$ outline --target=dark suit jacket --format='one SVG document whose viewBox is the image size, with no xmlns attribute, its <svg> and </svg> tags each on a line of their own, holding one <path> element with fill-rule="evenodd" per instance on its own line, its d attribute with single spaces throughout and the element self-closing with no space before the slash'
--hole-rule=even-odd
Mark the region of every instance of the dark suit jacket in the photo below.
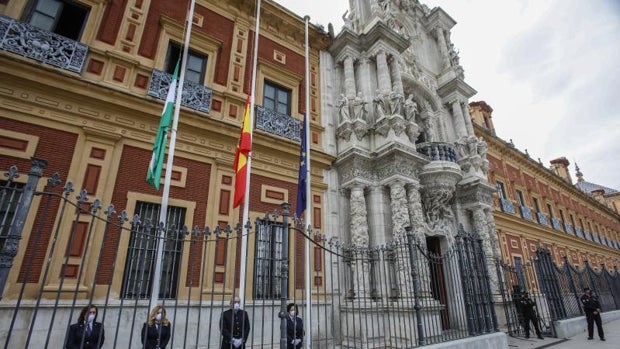
<svg viewBox="0 0 620 349">
<path fill-rule="evenodd" d="M 104 342 L 105 338 L 103 325 L 99 322 L 94 322 L 92 325 L 92 330 L 90 334 L 86 335 L 86 323 L 81 323 L 73 324 L 68 328 L 67 339 L 65 347 L 67 349 L 97 349 L 101 348 Z M 83 347 L 82 344 L 82 338 L 83 340 Z"/>
<path fill-rule="evenodd" d="M 302 347 L 303 343 L 304 334 L 303 323 L 302 319 L 296 316 L 294 321 L 291 317 L 287 315 L 287 349 L 298 349 Z M 291 343 L 294 339 L 299 339 L 303 340 L 299 344 L 295 346 Z"/>
<path fill-rule="evenodd" d="M 159 348 L 164 349 L 168 343 L 170 339 L 171 331 L 170 325 L 166 326 L 159 325 L 159 331 L 155 325 L 149 326 L 144 322 L 142 330 L 142 338 L 141 336 L 143 347 L 145 349 L 152 349 Z"/>
<path fill-rule="evenodd" d="M 242 310 L 235 311 L 232 309 L 228 309 L 222 315 L 220 321 L 220 329 L 222 336 L 222 342 L 221 349 L 236 349 L 232 345 L 232 338 L 243 338 L 243 344 L 238 348 L 245 349 L 245 344 L 249 335 L 250 327 L 249 317 L 246 311 Z"/>
</svg>

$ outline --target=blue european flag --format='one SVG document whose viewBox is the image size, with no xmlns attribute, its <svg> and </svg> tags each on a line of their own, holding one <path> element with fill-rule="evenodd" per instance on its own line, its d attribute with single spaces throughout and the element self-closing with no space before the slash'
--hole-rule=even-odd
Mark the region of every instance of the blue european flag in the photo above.
<svg viewBox="0 0 620 349">
<path fill-rule="evenodd" d="M 306 208 L 306 201 L 307 195 L 306 191 L 307 171 L 307 161 L 308 159 L 306 145 L 306 132 L 305 128 L 306 122 L 306 115 L 304 115 L 303 123 L 301 129 L 301 140 L 300 157 L 300 161 L 298 179 L 297 197 L 296 208 L 296 216 L 300 218 Z"/>
</svg>

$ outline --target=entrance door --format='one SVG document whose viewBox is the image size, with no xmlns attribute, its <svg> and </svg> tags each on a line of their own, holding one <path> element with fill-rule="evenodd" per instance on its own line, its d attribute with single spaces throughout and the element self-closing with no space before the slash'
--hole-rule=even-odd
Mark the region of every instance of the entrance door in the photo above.
<svg viewBox="0 0 620 349">
<path fill-rule="evenodd" d="M 440 239 L 437 237 L 427 237 L 426 242 L 428 250 L 431 256 L 429 260 L 429 264 L 431 280 L 431 291 L 434 299 L 438 301 L 443 306 L 441 312 L 440 312 L 442 324 L 442 329 L 446 330 L 450 328 L 446 286 L 445 283 L 443 259 L 441 255 Z"/>
</svg>

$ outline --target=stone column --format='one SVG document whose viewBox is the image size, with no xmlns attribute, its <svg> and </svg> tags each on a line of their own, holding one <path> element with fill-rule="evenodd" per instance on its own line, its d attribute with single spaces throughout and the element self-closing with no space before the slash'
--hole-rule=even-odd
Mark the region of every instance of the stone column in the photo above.
<svg viewBox="0 0 620 349">
<path fill-rule="evenodd" d="M 475 135 L 473 126 L 467 102 L 466 102 L 462 104 L 462 108 L 464 117 L 465 124 L 467 129 L 467 132 L 469 136 Z"/>
<path fill-rule="evenodd" d="M 446 39 L 445 36 L 444 29 L 439 26 L 435 28 L 435 33 L 441 55 L 442 63 L 442 68 L 447 68 L 451 66 L 450 62 Z"/>
<path fill-rule="evenodd" d="M 456 131 L 457 139 L 462 137 L 467 136 L 467 132 L 463 112 L 460 101 L 456 99 L 451 102 L 454 123 Z"/>
<path fill-rule="evenodd" d="M 343 65 L 344 63 L 344 68 L 345 90 L 346 96 L 350 99 L 355 98 L 356 94 L 355 79 L 354 62 L 352 57 L 347 55 L 344 60 Z"/>
<path fill-rule="evenodd" d="M 369 238 L 366 203 L 364 192 L 364 187 L 360 185 L 356 185 L 351 189 L 350 202 L 350 220 L 351 242 L 354 248 L 355 258 L 351 265 L 351 279 L 352 283 L 351 287 L 356 298 L 366 298 L 370 296 L 370 266 L 367 254 L 367 250 L 369 246 Z"/>
<path fill-rule="evenodd" d="M 405 236 L 405 227 L 410 226 L 410 222 L 405 187 L 401 182 L 396 181 L 390 184 L 390 193 L 392 216 L 392 230 L 394 238 L 401 238 Z"/>
<path fill-rule="evenodd" d="M 396 57 L 392 56 L 389 62 L 390 66 L 390 70 L 392 83 L 392 87 L 393 91 L 401 95 L 404 95 L 404 91 L 401 74 L 400 66 Z"/>
<path fill-rule="evenodd" d="M 388 94 L 391 92 L 390 74 L 387 61 L 387 56 L 384 51 L 380 51 L 376 56 L 377 72 L 377 76 L 379 89 L 381 93 Z"/>
<path fill-rule="evenodd" d="M 421 195 L 419 191 L 420 187 L 419 183 L 411 183 L 406 185 L 407 191 L 407 204 L 409 208 L 409 212 L 412 229 L 416 241 L 420 246 L 422 250 L 427 251 L 426 241 L 424 212 L 423 212 Z M 420 279 L 420 297 L 430 297 L 431 295 L 430 284 L 430 271 L 427 263 L 423 260 L 418 260 L 418 269 L 420 272 L 418 276 Z"/>
</svg>

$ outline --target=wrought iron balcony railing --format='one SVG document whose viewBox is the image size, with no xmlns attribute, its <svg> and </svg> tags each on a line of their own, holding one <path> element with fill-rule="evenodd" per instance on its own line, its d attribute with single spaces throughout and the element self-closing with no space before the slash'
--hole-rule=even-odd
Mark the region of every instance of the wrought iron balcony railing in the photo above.
<svg viewBox="0 0 620 349">
<path fill-rule="evenodd" d="M 541 225 L 548 226 L 548 221 L 547 217 L 544 213 L 540 212 L 536 212 L 537 219 L 539 224 Z"/>
<path fill-rule="evenodd" d="M 64 69 L 78 73 L 82 71 L 89 49 L 87 45 L 65 37 L 4 16 L 0 16 L 0 48 L 7 51 Z"/>
<path fill-rule="evenodd" d="M 515 209 L 513 204 L 512 201 L 502 198 L 500 198 L 501 207 L 503 212 L 509 213 L 511 214 L 515 214 Z"/>
<path fill-rule="evenodd" d="M 256 124 L 254 128 L 299 142 L 301 140 L 300 136 L 301 120 L 297 119 L 285 114 L 279 113 L 273 110 L 264 108 L 263 106 L 256 106 Z"/>
<path fill-rule="evenodd" d="M 572 228 L 571 224 L 565 222 L 564 224 L 566 233 L 572 234 L 574 233 Z"/>
<path fill-rule="evenodd" d="M 181 100 L 181 105 L 185 106 L 192 109 L 207 113 L 211 112 L 210 111 L 212 96 L 212 90 L 205 86 L 189 81 L 184 81 Z M 154 69 L 152 72 L 151 81 L 147 93 L 151 96 L 164 100 L 166 99 L 170 83 L 172 79 L 172 75 L 162 71 Z"/>
<path fill-rule="evenodd" d="M 563 230 L 560 222 L 557 218 L 553 217 L 552 219 L 551 217 L 551 221 L 553 229 L 558 230 Z"/>
<path fill-rule="evenodd" d="M 521 217 L 530 221 L 533 221 L 532 213 L 530 208 L 525 206 L 520 206 Z"/>
<path fill-rule="evenodd" d="M 579 227 L 574 227 L 575 231 L 575 234 L 580 237 L 583 238 L 584 238 L 584 235 L 582 231 Z"/>
<path fill-rule="evenodd" d="M 456 151 L 454 145 L 448 143 L 431 142 L 427 143 L 422 143 L 417 145 L 417 151 L 421 154 L 425 155 L 429 160 L 434 161 L 444 161 L 457 162 L 457 158 Z"/>
</svg>

